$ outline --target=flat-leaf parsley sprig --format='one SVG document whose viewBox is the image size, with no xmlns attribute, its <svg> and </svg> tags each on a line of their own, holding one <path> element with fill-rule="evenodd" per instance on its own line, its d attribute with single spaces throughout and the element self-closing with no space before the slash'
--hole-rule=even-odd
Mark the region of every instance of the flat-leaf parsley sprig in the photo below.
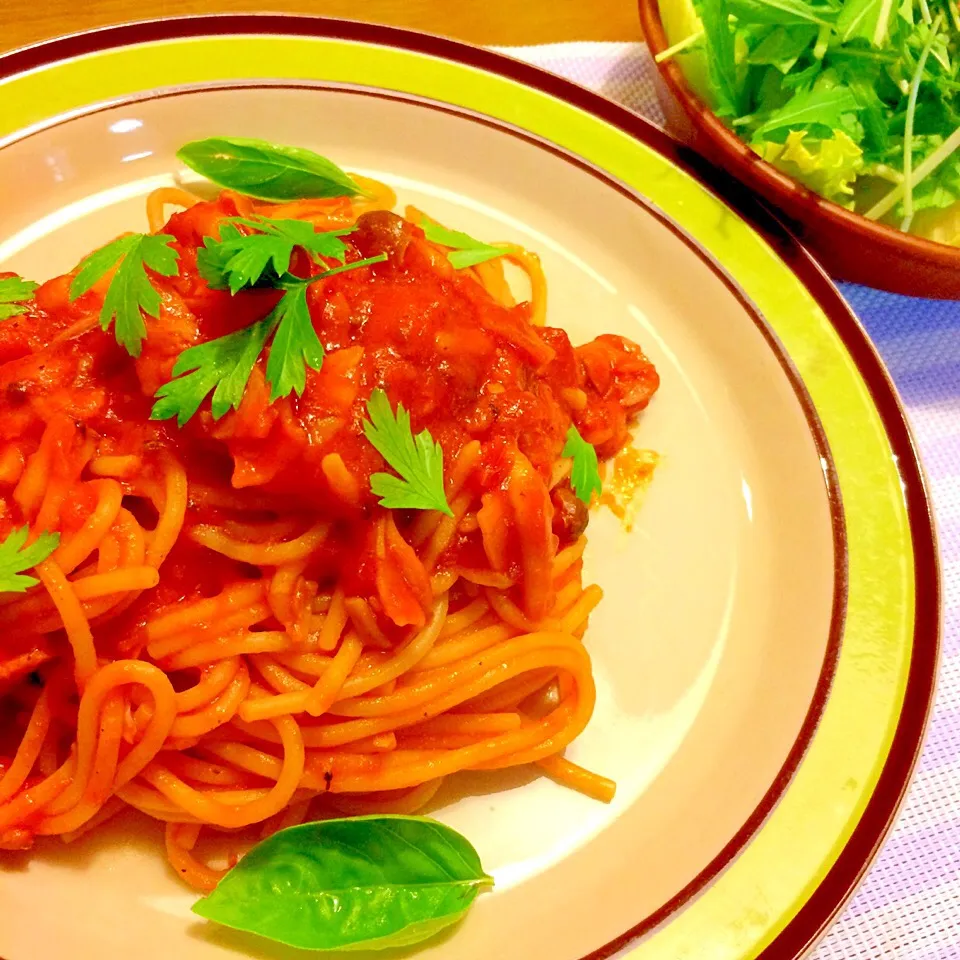
<svg viewBox="0 0 960 960">
<path fill-rule="evenodd" d="M 24 304 L 31 299 L 39 285 L 35 282 L 26 280 L 17 275 L 0 278 L 0 321 L 25 313 L 27 308 Z"/>
<path fill-rule="evenodd" d="M 422 226 L 426 238 L 432 243 L 451 248 L 447 253 L 447 258 L 455 269 L 464 269 L 503 256 L 508 252 L 505 248 L 496 246 L 479 241 L 462 232 L 448 229 L 432 221 L 424 220 Z"/>
<path fill-rule="evenodd" d="M 277 286 L 281 279 L 288 278 L 294 248 L 301 248 L 309 254 L 315 263 L 324 264 L 325 259 L 344 263 L 347 247 L 341 238 L 354 231 L 355 227 L 331 231 L 317 231 L 310 222 L 290 219 L 275 219 L 256 216 L 249 218 L 228 218 L 220 228 L 220 238 L 207 237 L 197 252 L 197 269 L 202 277 L 212 289 L 229 289 L 232 294 L 259 284 Z M 245 234 L 240 231 L 241 226 L 255 232 Z"/>
<path fill-rule="evenodd" d="M 570 425 L 561 457 L 572 458 L 571 487 L 578 499 L 589 505 L 595 492 L 598 496 L 602 491 L 602 485 L 599 473 L 598 459 L 595 448 L 582 438 L 576 426 Z"/>
<path fill-rule="evenodd" d="M 30 546 L 25 546 L 30 532 L 27 525 L 10 532 L 0 545 L 0 593 L 22 593 L 39 582 L 36 578 L 24 574 L 24 571 L 31 569 L 47 559 L 59 545 L 60 537 L 58 533 L 43 532 Z"/>
<path fill-rule="evenodd" d="M 178 252 L 169 246 L 176 238 L 166 234 L 152 235 L 136 233 L 120 237 L 97 250 L 82 260 L 69 288 L 71 302 L 86 293 L 116 265 L 105 296 L 100 314 L 100 326 L 106 331 L 115 320 L 114 332 L 117 340 L 133 357 L 139 357 L 146 331 L 143 314 L 159 317 L 160 295 L 151 282 L 147 269 L 166 278 L 177 274 Z"/>
<path fill-rule="evenodd" d="M 399 403 L 395 414 L 383 389 L 374 389 L 367 403 L 369 419 L 362 424 L 366 437 L 387 463 L 400 476 L 382 472 L 371 475 L 371 491 L 380 498 L 380 506 L 395 509 L 439 510 L 449 516 L 453 515 L 444 490 L 443 465 L 443 450 L 426 429 L 414 436 L 412 432 L 409 413 Z"/>
<path fill-rule="evenodd" d="M 380 255 L 343 264 L 307 278 L 283 277 L 277 281 L 277 286 L 286 292 L 267 317 L 241 330 L 189 348 L 179 355 L 172 372 L 174 379 L 162 385 L 155 394 L 157 400 L 151 412 L 152 420 L 176 419 L 181 428 L 197 411 L 212 390 L 211 413 L 218 420 L 231 409 L 239 409 L 252 370 L 268 341 L 273 336 L 266 367 L 266 378 L 271 387 L 270 402 L 294 392 L 301 394 L 305 386 L 306 368 L 319 369 L 325 353 L 313 326 L 306 297 L 308 285 L 337 274 L 385 261 L 387 254 Z"/>
</svg>

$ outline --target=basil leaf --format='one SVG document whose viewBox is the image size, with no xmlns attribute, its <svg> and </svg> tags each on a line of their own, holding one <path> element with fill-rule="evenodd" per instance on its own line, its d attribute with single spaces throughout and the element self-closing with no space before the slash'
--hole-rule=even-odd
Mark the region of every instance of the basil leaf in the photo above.
<svg viewBox="0 0 960 960">
<path fill-rule="evenodd" d="M 177 152 L 178 159 L 193 170 L 218 185 L 260 199 L 279 202 L 309 198 L 328 198 L 360 195 L 364 192 L 349 175 L 329 160 L 311 151 L 302 148 L 273 144 L 262 140 L 243 138 L 211 138 L 188 143 Z"/>
<path fill-rule="evenodd" d="M 462 918 L 482 887 L 492 884 L 470 842 L 451 829 L 426 817 L 368 816 L 309 823 L 284 829 L 255 846 L 220 882 L 213 892 L 193 906 L 194 913 L 216 922 L 303 949 L 318 950 L 399 947 L 421 942 Z"/>
</svg>

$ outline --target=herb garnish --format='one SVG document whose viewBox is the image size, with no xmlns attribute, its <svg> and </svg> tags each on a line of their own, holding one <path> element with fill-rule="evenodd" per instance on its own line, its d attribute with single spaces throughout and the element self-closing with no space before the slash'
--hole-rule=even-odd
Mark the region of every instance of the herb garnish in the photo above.
<svg viewBox="0 0 960 960">
<path fill-rule="evenodd" d="M 35 578 L 22 573 L 34 567 L 49 557 L 59 545 L 60 537 L 59 533 L 44 532 L 29 546 L 24 546 L 29 535 L 29 526 L 24 526 L 12 531 L 0 544 L 0 592 L 11 592 L 22 593 L 40 582 Z"/>
<path fill-rule="evenodd" d="M 363 191 L 351 177 L 329 160 L 307 149 L 275 144 L 258 139 L 221 137 L 189 142 L 177 152 L 177 158 L 193 170 L 216 184 L 259 199 L 279 202 L 309 198 L 329 198 L 362 195 Z"/>
<path fill-rule="evenodd" d="M 313 822 L 280 830 L 256 846 L 235 865 L 208 896 L 194 904 L 194 913 L 218 923 L 305 950 L 375 949 L 410 946 L 429 938 L 463 917 L 481 890 L 494 882 L 484 871 L 477 852 L 465 838 L 439 822 L 418 816 L 369 816 Z"/>
<path fill-rule="evenodd" d="M 369 419 L 363 423 L 365 436 L 399 477 L 383 472 L 371 475 L 371 491 L 380 498 L 379 505 L 392 509 L 438 510 L 448 515 L 453 516 L 444 491 L 443 468 L 443 450 L 426 429 L 413 437 L 409 414 L 400 403 L 394 415 L 390 402 L 382 389 L 374 389 L 367 403 Z"/>
<path fill-rule="evenodd" d="M 252 370 L 268 340 L 273 336 L 266 368 L 266 378 L 271 387 L 270 402 L 294 392 L 301 394 L 305 386 L 306 368 L 319 369 L 323 361 L 324 351 L 314 329 L 307 304 L 306 289 L 308 285 L 331 276 L 384 261 L 387 254 L 343 264 L 307 278 L 284 277 L 276 285 L 286 292 L 267 317 L 231 334 L 191 347 L 181 353 L 173 368 L 173 379 L 159 387 L 151 414 L 153 420 L 176 419 L 181 428 L 197 411 L 208 394 L 213 391 L 211 410 L 214 419 L 219 419 L 231 409 L 239 409 Z"/>
<path fill-rule="evenodd" d="M 316 231 L 312 223 L 291 219 L 274 219 L 258 216 L 251 218 L 229 218 L 220 228 L 220 238 L 206 237 L 203 246 L 197 250 L 197 270 L 212 289 L 229 289 L 233 295 L 242 289 L 264 283 L 273 287 L 289 273 L 294 248 L 302 248 L 319 264 L 322 257 L 343 263 L 347 248 L 341 237 L 352 232 L 355 227 L 332 231 Z M 240 225 L 256 232 L 244 235 L 239 229 Z"/>
<path fill-rule="evenodd" d="M 35 282 L 26 280 L 18 276 L 0 278 L 0 321 L 25 313 L 27 308 L 23 304 L 31 299 L 39 285 Z"/>
<path fill-rule="evenodd" d="M 106 331 L 115 318 L 115 334 L 117 341 L 134 357 L 139 357 L 146 330 L 143 314 L 159 317 L 160 295 L 151 282 L 147 268 L 161 276 L 169 277 L 177 274 L 178 253 L 168 245 L 176 238 L 167 234 L 149 235 L 136 233 L 121 237 L 95 251 L 82 260 L 69 288 L 69 300 L 75 300 L 87 292 L 119 262 L 106 293 L 100 315 L 100 326 Z"/>
<path fill-rule="evenodd" d="M 561 457 L 572 458 L 571 487 L 578 499 L 589 505 L 594 493 L 598 495 L 603 491 L 599 473 L 598 458 L 594 447 L 583 439 L 576 427 L 570 424 Z"/>
<path fill-rule="evenodd" d="M 462 232 L 450 230 L 429 220 L 425 220 L 422 225 L 426 238 L 433 243 L 452 248 L 447 254 L 448 259 L 455 269 L 462 269 L 503 256 L 507 250 L 477 240 Z"/>
</svg>

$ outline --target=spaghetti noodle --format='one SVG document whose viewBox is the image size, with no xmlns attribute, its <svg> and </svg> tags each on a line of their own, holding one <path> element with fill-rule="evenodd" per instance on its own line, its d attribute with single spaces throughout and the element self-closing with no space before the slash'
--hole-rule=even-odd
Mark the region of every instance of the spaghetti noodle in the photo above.
<svg viewBox="0 0 960 960">
<path fill-rule="evenodd" d="M 193 887 L 210 890 L 222 875 L 209 844 L 235 858 L 260 836 L 312 817 L 345 813 L 414 812 L 432 799 L 446 776 L 534 763 L 550 776 L 597 799 L 610 800 L 614 784 L 563 759 L 564 748 L 586 727 L 596 694 L 583 634 L 602 591 L 581 583 L 587 509 L 573 494 L 562 446 L 571 422 L 606 460 L 629 441 L 628 425 L 657 389 L 657 373 L 634 343 L 608 334 L 574 349 L 564 331 L 546 326 L 546 283 L 536 255 L 506 243 L 503 258 L 458 271 L 422 231 L 420 210 L 397 216 L 389 187 L 364 180 L 365 197 L 268 205 L 225 190 L 214 202 L 166 188 L 148 198 L 149 226 L 174 236 L 180 275 L 155 279 L 163 304 L 135 361 L 95 322 L 105 293 L 101 285 L 71 304 L 66 276 L 41 285 L 25 314 L 0 324 L 0 535 L 20 526 L 60 533 L 59 546 L 34 572 L 41 583 L 24 594 L 0 595 L 0 848 L 21 849 L 50 834 L 70 840 L 130 806 L 166 824 L 165 846 L 172 867 Z M 300 394 L 271 401 L 260 362 L 253 370 L 240 408 L 215 421 L 205 408 L 184 427 L 150 421 L 150 401 L 183 349 L 248 325 L 271 308 L 270 290 L 235 296 L 208 287 L 196 270 L 196 250 L 230 216 L 301 219 L 319 229 L 355 227 L 345 238 L 353 258 L 387 254 L 385 262 L 330 277 L 309 287 L 309 313 L 327 354 Z M 370 492 L 370 476 L 385 466 L 362 430 L 363 404 L 379 386 L 442 446 L 450 517 L 438 511 L 386 510 Z M 531 295 L 517 304 L 504 272 L 504 258 L 527 273 Z"/>
</svg>

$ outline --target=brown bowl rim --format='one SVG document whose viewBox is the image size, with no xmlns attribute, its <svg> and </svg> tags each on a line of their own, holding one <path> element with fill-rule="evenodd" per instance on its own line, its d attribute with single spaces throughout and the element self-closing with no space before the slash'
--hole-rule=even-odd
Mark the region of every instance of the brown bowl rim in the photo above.
<svg viewBox="0 0 960 960">
<path fill-rule="evenodd" d="M 750 183 L 751 179 L 760 182 L 770 192 L 805 208 L 803 215 L 825 222 L 838 229 L 898 248 L 907 255 L 960 270 L 960 248 L 903 232 L 893 227 L 870 220 L 823 197 L 777 169 L 758 155 L 742 140 L 729 130 L 690 88 L 677 62 L 671 59 L 654 63 L 660 76 L 689 119 L 730 161 L 729 173 Z M 639 15 L 644 37 L 653 58 L 667 49 L 667 40 L 659 9 L 659 0 L 638 0 Z M 785 209 L 787 216 L 800 218 Z"/>
</svg>

